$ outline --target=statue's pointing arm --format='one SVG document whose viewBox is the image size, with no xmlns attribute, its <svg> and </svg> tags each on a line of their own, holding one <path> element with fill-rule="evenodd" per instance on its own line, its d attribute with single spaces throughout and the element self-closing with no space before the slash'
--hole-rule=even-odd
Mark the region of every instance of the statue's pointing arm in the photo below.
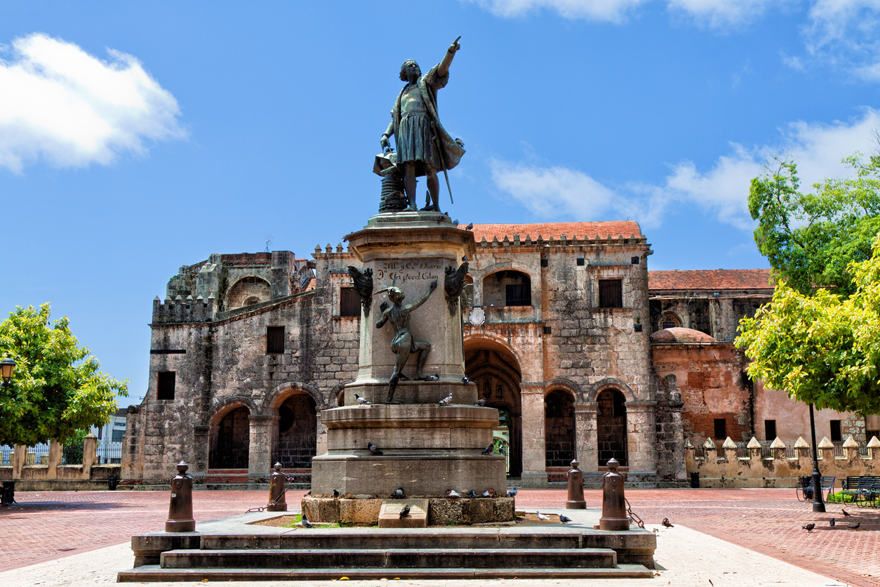
<svg viewBox="0 0 880 587">
<path fill-rule="evenodd" d="M 430 283 L 428 291 L 418 300 L 408 307 L 409 310 L 413 310 L 417 308 L 424 303 L 438 286 L 438 281 L 435 279 Z"/>
<path fill-rule="evenodd" d="M 446 53 L 440 63 L 437 69 L 437 73 L 440 78 L 445 78 L 448 74 L 450 66 L 456 53 L 460 48 L 459 40 L 462 37 L 458 36 L 449 47 Z"/>
</svg>

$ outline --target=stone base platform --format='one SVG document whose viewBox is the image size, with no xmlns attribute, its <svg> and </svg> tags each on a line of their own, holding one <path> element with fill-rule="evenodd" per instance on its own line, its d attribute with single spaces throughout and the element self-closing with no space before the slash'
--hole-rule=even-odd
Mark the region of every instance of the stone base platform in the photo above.
<svg viewBox="0 0 880 587">
<path fill-rule="evenodd" d="M 515 518 L 515 507 L 514 498 L 504 497 L 494 498 L 431 498 L 423 500 L 428 504 L 428 526 L 450 526 L 512 522 Z M 306 496 L 302 501 L 302 510 L 310 521 L 324 523 L 339 523 L 345 525 L 371 526 L 378 523 L 382 505 L 394 500 L 374 498 L 338 498 Z"/>
<path fill-rule="evenodd" d="M 228 520 L 199 524 L 199 532 L 176 534 L 161 532 L 133 536 L 135 568 L 118 573 L 119 582 L 300 580 L 370 579 L 397 577 L 404 579 L 444 579 L 555 578 L 574 579 L 597 578 L 652 578 L 657 535 L 642 529 L 612 532 L 595 530 L 591 527 L 600 517 L 596 510 L 566 510 L 575 521 L 569 524 L 551 523 L 540 524 L 520 523 L 500 526 L 405 528 L 292 528 L 253 524 L 279 516 L 275 513 L 251 513 Z"/>
</svg>

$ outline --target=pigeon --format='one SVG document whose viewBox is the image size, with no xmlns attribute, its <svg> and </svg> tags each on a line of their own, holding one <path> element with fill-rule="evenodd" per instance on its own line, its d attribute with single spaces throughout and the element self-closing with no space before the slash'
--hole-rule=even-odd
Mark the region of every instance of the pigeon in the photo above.
<svg viewBox="0 0 880 587">
<path fill-rule="evenodd" d="M 474 498 L 478 497 L 478 496 L 475 490 L 472 489 L 468 491 L 467 496 L 470 498 Z"/>
<path fill-rule="evenodd" d="M 302 516 L 301 521 L 301 525 L 306 528 L 312 528 L 313 524 L 309 521 L 305 513 L 303 513 Z"/>
<path fill-rule="evenodd" d="M 424 381 L 438 381 L 440 377 L 436 374 L 432 374 L 423 378 Z"/>
<path fill-rule="evenodd" d="M 536 517 L 540 520 L 544 521 L 549 520 L 549 517 L 547 515 L 543 514 L 539 511 L 536 512 Z"/>
<path fill-rule="evenodd" d="M 811 522 L 802 526 L 803 529 L 807 530 L 808 533 L 811 533 L 815 527 L 815 523 Z"/>
<path fill-rule="evenodd" d="M 470 223 L 464 228 L 467 230 L 473 230 L 474 225 L 472 224 L 474 223 Z"/>
<path fill-rule="evenodd" d="M 517 487 L 512 487 L 508 489 L 506 493 L 507 497 L 514 497 L 517 495 L 518 491 Z"/>
<path fill-rule="evenodd" d="M 858 529 L 860 526 L 860 522 L 857 522 L 853 524 L 849 524 L 849 528 L 852 529 Z"/>
<path fill-rule="evenodd" d="M 477 406 L 481 407 L 485 407 L 486 405 L 486 399 L 484 398 L 480 398 L 476 403 Z"/>
<path fill-rule="evenodd" d="M 334 498 L 338 498 L 340 495 L 339 491 L 337 489 L 333 489 L 332 491 L 332 495 Z"/>
<path fill-rule="evenodd" d="M 833 518 L 832 517 L 829 521 L 829 522 L 830 527 L 835 527 L 836 523 L 836 520 Z"/>
<path fill-rule="evenodd" d="M 450 392 L 449 394 L 440 400 L 439 400 L 438 404 L 441 406 L 448 406 L 451 402 L 453 398 L 453 394 Z"/>
<path fill-rule="evenodd" d="M 358 404 L 363 405 L 370 405 L 371 403 L 370 401 L 356 393 L 355 392 L 355 397 Z"/>
<path fill-rule="evenodd" d="M 382 455 L 383 453 L 374 443 L 370 442 L 369 441 L 367 447 L 371 455 Z"/>
<path fill-rule="evenodd" d="M 560 514 L 559 516 L 560 522 L 564 524 L 572 521 L 572 519 L 567 516 L 563 514 Z"/>
<path fill-rule="evenodd" d="M 844 516 L 845 517 L 849 517 L 853 515 L 851 514 L 844 509 L 841 510 L 841 511 Z"/>
<path fill-rule="evenodd" d="M 403 488 L 401 487 L 397 487 L 393 492 L 391 496 L 392 498 L 397 499 L 401 499 L 405 498 L 405 492 Z"/>
<path fill-rule="evenodd" d="M 661 523 L 664 527 L 669 528 L 674 527 L 674 526 L 669 520 L 669 519 L 664 517 Z"/>
<path fill-rule="evenodd" d="M 400 518 L 404 518 L 409 516 L 410 514 L 410 506 L 411 505 L 407 504 L 400 510 L 399 515 Z"/>
<path fill-rule="evenodd" d="M 447 492 L 447 497 L 452 498 L 460 498 L 462 494 L 458 493 L 455 489 L 449 489 Z"/>
<path fill-rule="evenodd" d="M 482 452 L 483 455 L 488 455 L 492 454 L 494 446 L 494 442 L 493 444 L 489 444 Z"/>
<path fill-rule="evenodd" d="M 466 376 L 463 376 L 461 380 L 462 384 L 466 384 L 470 383 L 470 379 Z"/>
<path fill-rule="evenodd" d="M 496 492 L 493 488 L 489 488 L 485 490 L 484 490 L 482 494 L 482 497 L 487 498 L 492 498 L 496 497 Z"/>
</svg>

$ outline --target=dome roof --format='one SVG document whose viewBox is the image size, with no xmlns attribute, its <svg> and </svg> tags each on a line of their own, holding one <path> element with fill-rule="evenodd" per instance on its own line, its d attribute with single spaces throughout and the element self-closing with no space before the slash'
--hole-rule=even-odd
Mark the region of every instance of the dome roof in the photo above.
<svg viewBox="0 0 880 587">
<path fill-rule="evenodd" d="M 650 335 L 651 342 L 660 343 L 710 343 L 717 342 L 715 338 L 710 335 L 700 331 L 692 329 L 680 327 L 673 327 L 660 330 Z"/>
</svg>

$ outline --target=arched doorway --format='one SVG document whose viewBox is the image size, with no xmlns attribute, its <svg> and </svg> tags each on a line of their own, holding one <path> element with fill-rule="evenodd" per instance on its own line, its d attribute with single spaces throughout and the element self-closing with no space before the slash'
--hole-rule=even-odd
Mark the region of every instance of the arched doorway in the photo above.
<svg viewBox="0 0 880 587">
<path fill-rule="evenodd" d="M 500 426 L 495 430 L 496 446 L 509 446 L 507 457 L 508 467 L 507 472 L 510 477 L 519 477 L 522 473 L 522 421 L 520 389 L 521 375 L 519 364 L 514 355 L 501 344 L 488 339 L 465 339 L 465 369 L 467 377 L 477 385 L 479 397 L 486 400 L 486 406 L 499 409 Z"/>
<path fill-rule="evenodd" d="M 627 466 L 627 424 L 625 400 L 623 393 L 616 389 L 608 388 L 599 393 L 597 397 L 597 434 L 598 462 L 599 466 L 605 466 L 608 460 L 613 457 L 623 466 Z"/>
<path fill-rule="evenodd" d="M 209 469 L 246 469 L 248 465 L 249 443 L 249 411 L 247 407 L 237 404 L 228 407 L 217 414 L 212 420 L 209 457 Z"/>
<path fill-rule="evenodd" d="M 569 467 L 571 462 L 575 457 L 575 428 L 574 399 L 571 393 L 560 389 L 549 392 L 545 397 L 545 467 Z"/>
<path fill-rule="evenodd" d="M 284 399 L 277 407 L 277 431 L 273 448 L 272 463 L 279 462 L 286 468 L 310 468 L 312 458 L 316 453 L 317 427 L 317 416 L 316 403 L 310 395 L 300 392 L 295 392 Z"/>
</svg>

